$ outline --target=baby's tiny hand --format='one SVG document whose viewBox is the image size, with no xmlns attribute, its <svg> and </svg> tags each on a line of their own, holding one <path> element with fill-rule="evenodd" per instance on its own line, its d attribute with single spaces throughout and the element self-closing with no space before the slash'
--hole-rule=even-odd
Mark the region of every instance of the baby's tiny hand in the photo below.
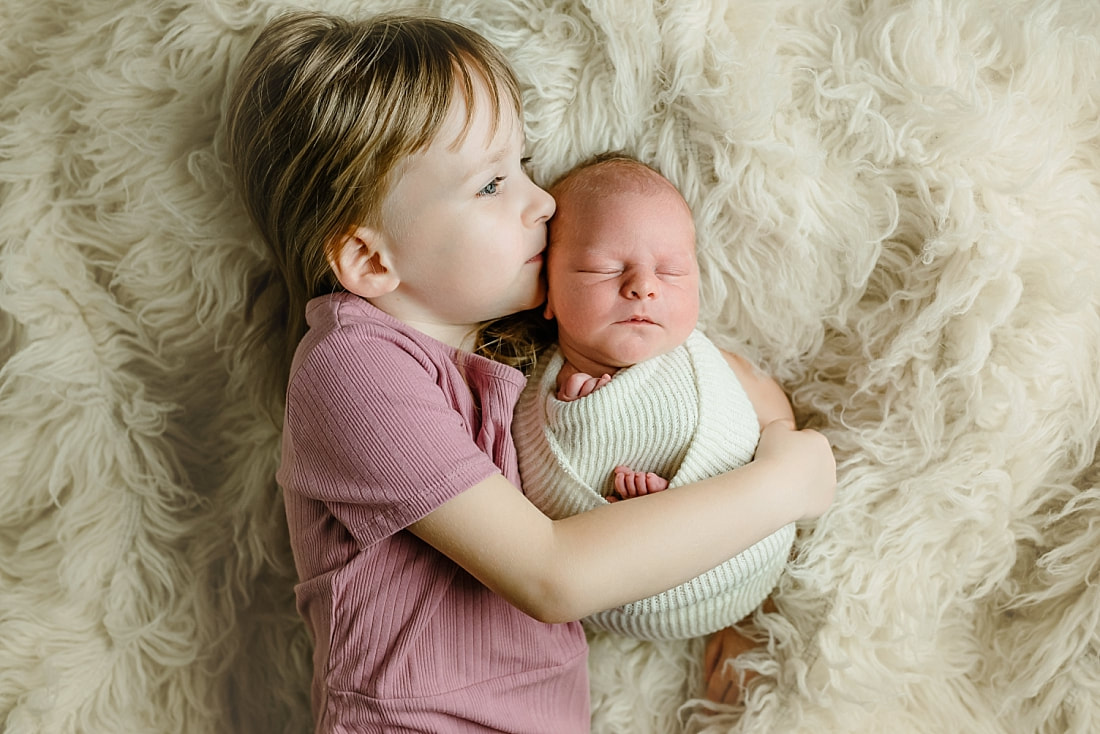
<svg viewBox="0 0 1100 734">
<path fill-rule="evenodd" d="M 569 376 L 558 390 L 557 398 L 562 401 L 567 402 L 588 396 L 593 392 L 609 383 L 611 379 L 610 374 L 604 374 L 598 378 L 581 372 L 577 372 Z"/>
<path fill-rule="evenodd" d="M 618 496 L 612 495 L 607 498 L 609 502 L 636 497 L 665 490 L 669 484 L 667 480 L 651 472 L 636 472 L 625 466 L 617 466 L 614 470 L 614 491 Z"/>
</svg>

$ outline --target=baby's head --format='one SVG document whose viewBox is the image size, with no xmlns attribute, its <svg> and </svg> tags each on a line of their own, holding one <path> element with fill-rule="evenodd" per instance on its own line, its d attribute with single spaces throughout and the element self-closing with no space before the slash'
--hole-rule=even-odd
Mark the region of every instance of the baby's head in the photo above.
<svg viewBox="0 0 1100 734">
<path fill-rule="evenodd" d="M 670 351 L 684 342 L 696 325 L 699 311 L 699 273 L 695 250 L 695 230 L 691 210 L 676 188 L 655 170 L 634 159 L 618 155 L 600 158 L 571 170 L 549 189 L 559 205 L 550 223 L 547 263 L 548 295 L 545 316 L 557 320 L 559 344 L 564 355 L 578 370 L 592 374 L 613 373 L 617 370 Z"/>
<path fill-rule="evenodd" d="M 240 192 L 251 217 L 270 248 L 288 292 L 288 334 L 294 343 L 304 330 L 305 303 L 311 298 L 341 289 L 333 267 L 337 248 L 356 227 L 378 225 L 383 203 L 410 156 L 430 146 L 448 123 L 450 111 L 464 100 L 467 129 L 475 115 L 475 97 L 486 97 L 497 119 L 521 119 L 521 100 L 517 81 L 507 61 L 495 47 L 478 34 L 458 24 L 431 17 L 382 16 L 359 20 L 308 12 L 290 12 L 267 24 L 243 61 L 226 113 L 229 155 Z"/>
</svg>

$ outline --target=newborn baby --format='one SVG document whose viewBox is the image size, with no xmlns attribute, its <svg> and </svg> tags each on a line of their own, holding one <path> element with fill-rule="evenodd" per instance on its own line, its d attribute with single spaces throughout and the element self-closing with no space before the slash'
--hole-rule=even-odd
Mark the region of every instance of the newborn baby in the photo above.
<svg viewBox="0 0 1100 734">
<path fill-rule="evenodd" d="M 600 504 L 669 489 L 736 468 L 752 460 L 762 426 L 773 420 L 794 420 L 789 403 L 778 385 L 738 358 L 718 350 L 696 327 L 699 311 L 699 279 L 693 219 L 686 202 L 672 184 L 654 170 L 631 158 L 611 157 L 577 167 L 550 188 L 559 205 L 550 225 L 547 264 L 548 293 L 544 316 L 557 320 L 558 342 L 539 361 L 519 401 L 513 428 L 525 493 L 550 517 L 559 518 L 594 508 Z M 672 590 L 586 618 L 588 624 L 642 639 L 669 639 L 701 636 L 736 623 L 769 596 L 785 565 L 795 536 L 792 523 L 724 563 Z"/>
</svg>

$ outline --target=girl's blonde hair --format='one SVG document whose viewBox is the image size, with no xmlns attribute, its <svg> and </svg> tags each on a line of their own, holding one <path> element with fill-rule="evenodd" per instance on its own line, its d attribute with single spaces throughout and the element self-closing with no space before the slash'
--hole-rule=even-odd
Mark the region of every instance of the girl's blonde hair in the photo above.
<svg viewBox="0 0 1100 734">
<path fill-rule="evenodd" d="M 249 215 L 269 245 L 286 291 L 286 336 L 290 353 L 305 331 L 305 304 L 309 299 L 341 289 L 329 264 L 342 237 L 360 225 L 375 225 L 395 168 L 403 159 L 429 145 L 439 130 L 458 89 L 464 96 L 468 125 L 473 113 L 475 75 L 486 80 L 497 119 L 504 104 L 511 104 L 522 119 L 521 97 L 517 80 L 505 57 L 481 35 L 457 23 L 427 16 L 389 15 L 357 20 L 298 10 L 277 17 L 264 28 L 243 61 L 229 100 L 226 120 L 230 162 Z"/>
</svg>

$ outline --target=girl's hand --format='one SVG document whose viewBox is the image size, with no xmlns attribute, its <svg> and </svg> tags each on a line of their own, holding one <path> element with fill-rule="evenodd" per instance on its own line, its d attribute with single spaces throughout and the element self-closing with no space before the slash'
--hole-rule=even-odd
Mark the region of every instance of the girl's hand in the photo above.
<svg viewBox="0 0 1100 734">
<path fill-rule="evenodd" d="M 756 452 L 755 461 L 773 462 L 782 467 L 789 480 L 782 484 L 790 493 L 790 498 L 799 509 L 798 519 L 813 519 L 824 513 L 835 497 L 836 483 L 836 464 L 829 442 L 822 434 L 811 429 L 796 430 L 793 420 L 782 419 L 773 421 L 764 427 Z"/>
</svg>

